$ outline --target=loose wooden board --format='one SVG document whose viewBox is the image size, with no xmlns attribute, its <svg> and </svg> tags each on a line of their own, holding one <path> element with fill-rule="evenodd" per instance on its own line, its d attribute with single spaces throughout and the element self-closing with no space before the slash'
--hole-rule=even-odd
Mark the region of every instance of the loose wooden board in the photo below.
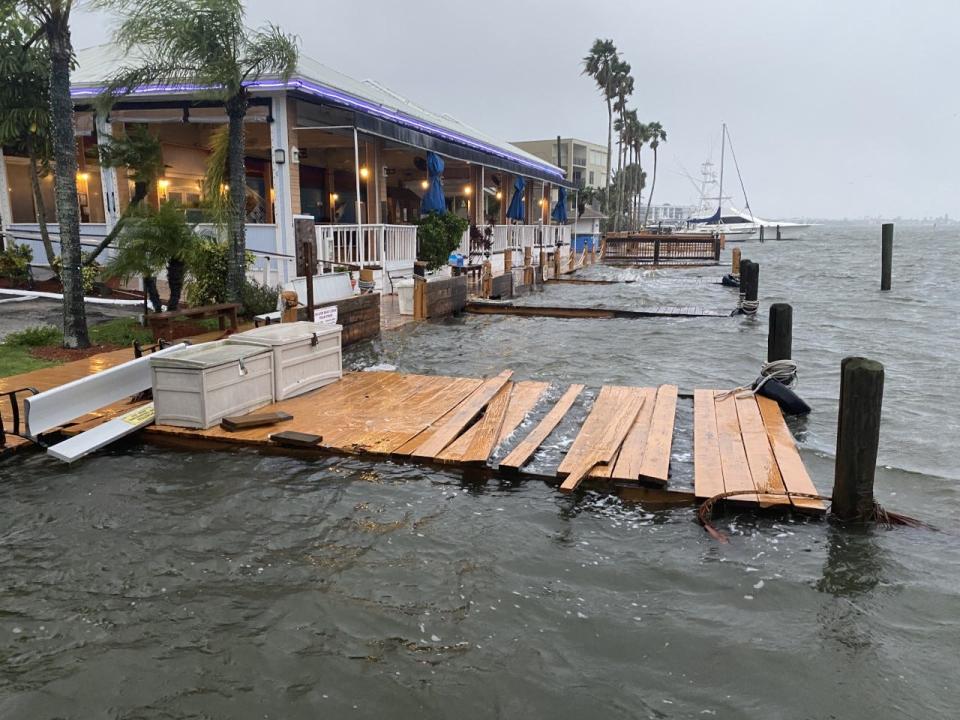
<svg viewBox="0 0 960 720">
<path fill-rule="evenodd" d="M 530 433 L 499 463 L 499 468 L 507 470 L 518 470 L 527 463 L 540 445 L 550 434 L 560 422 L 584 388 L 584 385 L 574 384 L 569 387 L 555 405 Z"/>
<path fill-rule="evenodd" d="M 776 401 L 758 396 L 757 402 L 782 479 L 787 491 L 808 494 L 819 494 L 805 468 L 792 436 Z M 823 513 L 826 509 L 825 504 L 820 499 L 791 497 L 794 507 L 812 512 Z"/>
<path fill-rule="evenodd" d="M 599 393 L 589 414 L 572 446 L 558 469 L 558 475 L 566 477 L 560 488 L 562 492 L 573 492 L 586 475 L 597 465 L 611 463 L 633 424 L 643 404 L 643 396 L 638 389 L 616 386 L 604 386 Z"/>
<path fill-rule="evenodd" d="M 725 492 L 746 491 L 743 495 L 736 496 L 731 500 L 743 502 L 759 502 L 756 493 L 747 491 L 756 491 L 743 443 L 735 401 L 732 395 L 727 395 L 723 400 L 715 399 L 718 439 Z"/>
<path fill-rule="evenodd" d="M 746 395 L 735 400 L 741 433 L 754 486 L 757 490 L 759 502 L 762 508 L 777 505 L 789 505 L 791 501 L 786 497 L 784 484 L 769 441 L 767 432 L 754 395 Z"/>
<path fill-rule="evenodd" d="M 432 460 L 444 450 L 474 419 L 509 380 L 512 375 L 512 371 L 505 371 L 497 376 L 486 381 L 463 402 L 456 409 L 446 421 L 437 427 L 431 435 L 424 442 L 411 453 L 411 457 L 422 460 Z"/>
<path fill-rule="evenodd" d="M 469 444 L 460 461 L 467 464 L 485 463 L 494 449 L 504 422 L 507 411 L 512 390 L 512 383 L 508 382 L 500 389 L 487 406 L 482 419 L 474 426 L 475 430 Z"/>
<path fill-rule="evenodd" d="M 695 494 L 697 498 L 710 498 L 725 492 L 725 488 L 718 435 L 714 390 L 699 389 L 694 391 L 694 470 Z"/>
<path fill-rule="evenodd" d="M 534 407 L 549 386 L 548 382 L 528 381 L 513 383 L 508 406 L 495 448 L 503 443 L 516 429 Z M 437 458 L 440 462 L 449 463 L 460 462 L 468 446 L 479 429 L 479 423 L 470 428 L 440 454 Z"/>
<path fill-rule="evenodd" d="M 601 465 L 593 469 L 589 474 L 590 478 L 603 479 L 611 479 L 621 481 L 637 481 L 642 463 L 652 419 L 656 403 L 657 388 L 638 388 L 639 393 L 643 396 L 643 404 L 634 422 L 613 462 L 607 465 Z"/>
</svg>

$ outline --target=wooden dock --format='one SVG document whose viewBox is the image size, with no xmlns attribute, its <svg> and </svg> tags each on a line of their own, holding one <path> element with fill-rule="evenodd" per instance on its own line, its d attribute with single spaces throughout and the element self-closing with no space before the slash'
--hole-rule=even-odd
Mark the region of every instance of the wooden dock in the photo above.
<svg viewBox="0 0 960 720">
<path fill-rule="evenodd" d="M 690 503 L 728 492 L 746 491 L 730 501 L 758 508 L 791 506 L 816 515 L 825 511 L 822 501 L 789 494 L 817 494 L 777 405 L 765 398 L 724 396 L 714 389 L 693 392 L 694 484 L 671 476 L 678 403 L 691 401 L 673 385 L 650 387 L 602 386 L 594 396 L 581 385 L 553 389 L 544 381 L 514 381 L 510 370 L 488 379 L 400 374 L 393 372 L 348 372 L 341 381 L 261 409 L 256 413 L 285 413 L 291 417 L 276 424 L 230 431 L 219 426 L 200 430 L 161 425 L 148 426 L 138 434 L 142 439 L 175 448 L 248 449 L 271 453 L 302 455 L 333 454 L 439 465 L 540 479 L 558 484 L 564 493 L 585 486 L 614 490 L 627 499 L 666 503 Z M 96 372 L 129 359 L 130 351 L 117 351 L 76 363 L 4 379 L 0 387 L 51 387 L 76 379 L 77 372 Z M 72 422 L 60 433 L 70 435 L 90 429 L 138 406 L 125 400 Z M 320 438 L 313 446 L 292 447 L 271 437 L 292 431 Z M 558 458 L 556 432 L 572 439 L 565 454 Z M 9 436 L 5 453 L 28 444 L 26 440 Z"/>
<path fill-rule="evenodd" d="M 566 307 L 527 305 L 517 305 L 507 302 L 472 300 L 465 305 L 466 312 L 477 314 L 506 315 L 528 317 L 543 317 L 577 319 L 602 319 L 627 318 L 631 319 L 665 317 L 731 317 L 736 314 L 736 310 L 717 309 L 689 306 L 653 306 L 630 309 L 579 307 Z"/>
</svg>

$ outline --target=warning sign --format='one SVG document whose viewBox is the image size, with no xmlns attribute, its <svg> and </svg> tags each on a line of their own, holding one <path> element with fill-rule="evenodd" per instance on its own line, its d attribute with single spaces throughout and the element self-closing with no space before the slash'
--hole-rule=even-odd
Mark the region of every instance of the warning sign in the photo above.
<svg viewBox="0 0 960 720">
<path fill-rule="evenodd" d="M 155 417 L 155 411 L 154 404 L 151 402 L 122 415 L 119 419 L 128 424 L 134 426 L 138 426 L 153 421 Z"/>
<path fill-rule="evenodd" d="M 314 309 L 314 322 L 322 324 L 336 324 L 338 319 L 338 309 L 336 305 Z"/>
</svg>

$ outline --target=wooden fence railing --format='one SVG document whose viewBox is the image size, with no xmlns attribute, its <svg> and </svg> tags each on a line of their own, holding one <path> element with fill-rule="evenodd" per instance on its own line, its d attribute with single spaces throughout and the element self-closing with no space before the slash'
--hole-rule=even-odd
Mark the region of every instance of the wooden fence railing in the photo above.
<svg viewBox="0 0 960 720">
<path fill-rule="evenodd" d="M 719 262 L 722 238 L 709 237 L 656 235 L 643 236 L 613 237 L 608 235 L 604 238 L 603 261 L 608 263 L 651 264 L 687 264 L 713 262 Z"/>
</svg>

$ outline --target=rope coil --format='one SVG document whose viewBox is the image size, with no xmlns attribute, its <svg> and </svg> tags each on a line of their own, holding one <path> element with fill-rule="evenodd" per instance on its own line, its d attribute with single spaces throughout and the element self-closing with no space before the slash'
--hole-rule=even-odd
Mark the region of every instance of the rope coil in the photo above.
<svg viewBox="0 0 960 720">
<path fill-rule="evenodd" d="M 736 397 L 749 397 L 755 395 L 763 386 L 767 382 L 772 379 L 776 379 L 785 386 L 792 389 L 799 383 L 798 376 L 798 363 L 790 359 L 765 362 L 761 367 L 760 374 L 755 382 L 751 385 L 739 386 L 717 395 L 718 400 L 726 399 L 732 395 Z"/>
<path fill-rule="evenodd" d="M 742 314 L 752 316 L 756 314 L 759 307 L 759 300 L 750 300 L 742 299 L 739 308 Z M 743 299 L 743 294 L 740 295 Z"/>
</svg>

